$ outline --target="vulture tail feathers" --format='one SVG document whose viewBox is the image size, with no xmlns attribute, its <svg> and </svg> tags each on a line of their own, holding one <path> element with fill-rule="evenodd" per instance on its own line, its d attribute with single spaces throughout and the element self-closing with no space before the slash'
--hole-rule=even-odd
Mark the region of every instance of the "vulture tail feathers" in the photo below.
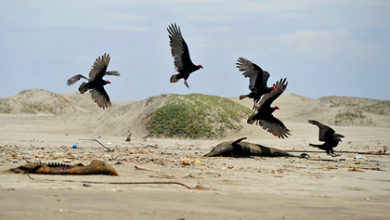
<svg viewBox="0 0 390 220">
<path fill-rule="evenodd" d="M 82 95 L 83 94 L 87 91 L 89 90 L 88 84 L 85 82 L 84 82 L 80 85 L 79 90 L 79 91 Z"/>
<path fill-rule="evenodd" d="M 321 148 L 322 144 L 320 145 L 313 144 L 309 143 L 310 146 L 319 148 L 320 146 Z"/>
<path fill-rule="evenodd" d="M 172 75 L 170 79 L 170 83 L 175 83 L 179 81 L 181 79 L 177 76 L 180 74 L 175 74 L 173 75 Z"/>
</svg>

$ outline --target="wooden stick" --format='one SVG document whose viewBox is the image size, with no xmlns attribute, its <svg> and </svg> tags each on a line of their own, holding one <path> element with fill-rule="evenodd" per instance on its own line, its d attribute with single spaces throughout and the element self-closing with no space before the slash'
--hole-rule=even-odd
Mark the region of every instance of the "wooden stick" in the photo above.
<svg viewBox="0 0 390 220">
<path fill-rule="evenodd" d="M 96 141 L 98 143 L 108 151 L 106 152 L 111 152 L 115 151 L 107 147 L 99 141 L 96 139 L 80 139 L 78 140 L 83 140 Z"/>
<path fill-rule="evenodd" d="M 377 151 L 376 152 L 374 151 L 363 152 L 359 151 L 338 151 L 335 153 L 344 153 L 357 154 L 374 155 L 390 155 L 390 154 L 386 153 L 381 153 Z M 307 150 L 286 150 L 286 152 L 295 152 L 300 153 L 298 152 L 315 153 L 324 153 L 324 151 Z"/>
<path fill-rule="evenodd" d="M 136 170 L 150 171 L 155 172 L 160 172 L 160 170 L 159 170 L 148 168 L 143 167 L 135 165 L 136 166 L 134 166 Z"/>
<path fill-rule="evenodd" d="M 37 179 L 30 176 L 32 175 L 28 174 L 27 174 L 30 179 L 35 180 L 52 181 L 52 182 L 56 181 L 69 182 L 77 183 L 96 184 L 106 184 L 125 185 L 136 185 L 155 184 L 174 184 L 182 186 L 188 189 L 197 189 L 200 187 L 191 187 L 183 183 L 174 181 L 157 181 L 133 182 L 110 182 L 92 181 L 85 181 L 67 180 L 62 180 L 44 179 Z"/>
</svg>

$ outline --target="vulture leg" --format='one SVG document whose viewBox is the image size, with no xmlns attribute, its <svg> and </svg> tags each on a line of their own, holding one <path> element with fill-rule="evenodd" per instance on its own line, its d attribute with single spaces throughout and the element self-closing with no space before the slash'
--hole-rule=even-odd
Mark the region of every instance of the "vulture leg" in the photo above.
<svg viewBox="0 0 390 220">
<path fill-rule="evenodd" d="M 340 154 L 336 154 L 333 149 L 333 148 L 329 151 L 331 151 L 331 156 L 333 157 L 342 156 Z"/>
<path fill-rule="evenodd" d="M 185 80 L 184 78 L 184 83 L 187 88 L 190 88 L 188 83 L 187 82 L 186 78 Z"/>
<path fill-rule="evenodd" d="M 253 110 L 256 110 L 258 106 L 256 101 L 254 101 Z"/>
<path fill-rule="evenodd" d="M 245 98 L 249 97 L 249 93 L 248 95 L 240 95 L 239 98 L 241 100 Z"/>
</svg>

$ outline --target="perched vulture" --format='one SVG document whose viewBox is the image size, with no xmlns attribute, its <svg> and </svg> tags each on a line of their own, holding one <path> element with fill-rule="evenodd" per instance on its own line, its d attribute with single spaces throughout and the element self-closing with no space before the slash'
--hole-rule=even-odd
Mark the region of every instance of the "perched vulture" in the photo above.
<svg viewBox="0 0 390 220">
<path fill-rule="evenodd" d="M 92 99 L 96 102 L 98 106 L 104 109 L 112 106 L 110 99 L 107 93 L 104 88 L 104 85 L 112 83 L 109 81 L 103 80 L 103 75 L 111 75 L 120 76 L 119 72 L 115 71 L 106 71 L 110 60 L 110 55 L 105 53 L 102 57 L 98 57 L 95 61 L 89 73 L 89 79 L 84 76 L 80 74 L 76 75 L 67 80 L 67 85 L 71 85 L 83 78 L 88 80 L 88 82 L 83 82 L 79 88 L 79 92 L 82 94 L 89 90 L 91 94 Z"/>
<path fill-rule="evenodd" d="M 263 96 L 256 108 L 257 112 L 253 114 L 248 118 L 247 123 L 252 124 L 255 122 L 266 130 L 279 138 L 286 138 L 290 135 L 290 130 L 286 128 L 284 124 L 278 119 L 273 116 L 272 114 L 275 110 L 280 109 L 278 106 L 271 107 L 271 103 L 277 98 L 284 92 L 286 88 L 288 83 L 286 79 L 280 79 L 275 85 L 275 90 L 273 90 Z"/>
<path fill-rule="evenodd" d="M 275 86 L 267 87 L 267 82 L 270 75 L 267 71 L 265 71 L 257 65 L 246 59 L 242 57 L 239 57 L 236 64 L 238 69 L 243 72 L 244 77 L 249 77 L 250 79 L 249 84 L 249 88 L 252 92 L 246 95 L 240 95 L 239 99 L 243 99 L 248 97 L 253 99 L 254 101 L 254 110 L 256 107 L 256 105 L 260 99 L 262 95 L 263 95 L 273 90 L 275 90 Z"/>
<path fill-rule="evenodd" d="M 203 67 L 202 65 L 194 65 L 191 60 L 188 47 L 180 31 L 180 27 L 175 24 L 171 24 L 167 29 L 169 34 L 171 51 L 174 61 L 175 68 L 178 73 L 171 76 L 170 81 L 171 83 L 175 83 L 179 81 L 183 77 L 185 86 L 189 88 L 187 81 L 188 78 L 191 73 Z"/>
<path fill-rule="evenodd" d="M 342 142 L 340 138 L 344 138 L 344 136 L 340 134 L 335 133 L 335 131 L 331 128 L 315 120 L 309 120 L 308 122 L 312 124 L 317 125 L 319 128 L 319 141 L 323 141 L 326 142 L 321 145 L 309 144 L 309 145 L 326 151 L 326 153 L 332 156 L 337 156 L 334 152 L 333 148 L 337 146 L 339 142 Z"/>
</svg>

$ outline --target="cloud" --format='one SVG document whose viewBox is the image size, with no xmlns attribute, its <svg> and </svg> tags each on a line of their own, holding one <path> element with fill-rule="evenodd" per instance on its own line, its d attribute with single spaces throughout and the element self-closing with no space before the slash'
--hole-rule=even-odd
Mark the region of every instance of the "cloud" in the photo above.
<svg viewBox="0 0 390 220">
<path fill-rule="evenodd" d="M 233 31 L 233 28 L 225 26 L 220 26 L 218 27 L 212 27 L 208 29 L 209 32 L 214 33 L 227 33 Z"/>
<path fill-rule="evenodd" d="M 224 15 L 220 15 L 213 13 L 215 14 L 209 15 L 211 14 L 206 15 L 204 14 L 200 15 L 200 14 L 193 15 L 189 15 L 189 18 L 190 20 L 199 21 L 218 22 L 225 22 L 234 20 L 236 19 L 232 16 Z"/>
<path fill-rule="evenodd" d="M 279 39 L 281 44 L 291 55 L 312 58 L 325 59 L 323 58 L 335 59 L 335 56 L 341 57 L 360 58 L 360 59 L 375 54 L 376 47 L 373 43 L 359 41 L 355 39 L 351 31 L 345 28 L 341 28 L 331 31 L 327 30 L 319 31 L 308 30 L 285 34 L 281 35 Z"/>
<path fill-rule="evenodd" d="M 146 18 L 142 16 L 132 15 L 134 14 L 123 13 L 115 12 L 104 10 L 97 10 L 99 11 L 95 11 L 94 13 L 96 17 L 101 17 L 105 20 L 109 20 L 111 21 L 118 22 L 135 21 L 146 20 Z"/>
<path fill-rule="evenodd" d="M 324 0 L 322 1 L 316 1 L 315 4 L 320 5 L 326 5 L 341 6 L 345 5 L 346 6 L 351 6 L 370 7 L 388 7 L 390 6 L 390 2 L 386 0 L 369 0 L 371 1 L 363 0 Z"/>
<path fill-rule="evenodd" d="M 281 0 L 265 1 L 253 1 L 247 0 L 245 1 L 237 1 L 241 4 L 237 5 L 237 8 L 244 11 L 252 12 L 271 11 L 277 11 L 296 10 L 300 10 L 307 9 L 314 4 L 312 0 L 305 0 L 285 1 Z"/>
<path fill-rule="evenodd" d="M 292 33 L 284 34 L 280 37 L 280 41 L 290 50 L 299 55 L 311 56 L 319 54 L 323 56 L 331 55 L 340 51 L 344 47 L 346 43 L 348 44 L 353 40 L 351 32 L 343 28 L 332 31 L 314 31 L 310 30 L 304 31 L 299 31 Z"/>
</svg>

